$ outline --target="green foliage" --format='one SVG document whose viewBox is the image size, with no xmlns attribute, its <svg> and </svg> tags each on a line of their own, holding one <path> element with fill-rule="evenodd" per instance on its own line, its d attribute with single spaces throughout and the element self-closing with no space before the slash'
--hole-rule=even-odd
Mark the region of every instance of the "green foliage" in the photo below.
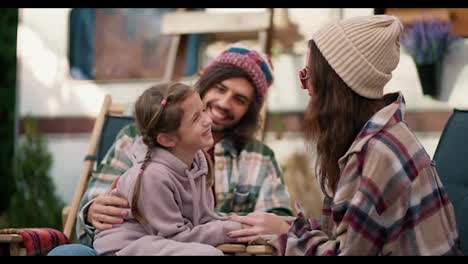
<svg viewBox="0 0 468 264">
<path fill-rule="evenodd" d="M 16 77 L 16 48 L 18 17 L 18 8 L 2 8 L 0 11 L 0 73 L 0 144 L 1 148 L 0 155 L 0 214 L 7 209 L 11 196 L 14 191 L 13 175 L 12 170 L 12 159 L 14 152 L 15 128 Z"/>
<path fill-rule="evenodd" d="M 281 114 L 272 113 L 271 112 L 270 117 L 272 120 L 273 125 L 273 129 L 276 134 L 276 139 L 278 139 L 278 140 L 282 138 L 284 133 L 287 132 L 287 128 L 284 122 L 281 117 Z"/>
<path fill-rule="evenodd" d="M 61 230 L 61 211 L 65 204 L 55 193 L 55 189 L 53 181 L 49 174 L 52 163 L 52 157 L 48 150 L 43 138 L 37 132 L 36 120 L 30 117 L 26 117 L 24 122 L 25 132 L 25 137 L 18 146 L 14 160 L 14 171 L 16 187 L 16 191 L 11 200 L 11 204 L 7 212 L 7 218 L 9 227 L 51 227 Z"/>
</svg>

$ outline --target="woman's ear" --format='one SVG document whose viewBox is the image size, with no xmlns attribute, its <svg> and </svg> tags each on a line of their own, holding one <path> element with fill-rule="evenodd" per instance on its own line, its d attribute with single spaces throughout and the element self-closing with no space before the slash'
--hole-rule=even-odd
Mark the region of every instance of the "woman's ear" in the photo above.
<svg viewBox="0 0 468 264">
<path fill-rule="evenodd" d="M 156 136 L 156 140 L 158 144 L 162 146 L 167 148 L 171 148 L 175 146 L 177 142 L 177 138 L 175 135 L 171 135 L 167 133 L 160 133 Z"/>
</svg>

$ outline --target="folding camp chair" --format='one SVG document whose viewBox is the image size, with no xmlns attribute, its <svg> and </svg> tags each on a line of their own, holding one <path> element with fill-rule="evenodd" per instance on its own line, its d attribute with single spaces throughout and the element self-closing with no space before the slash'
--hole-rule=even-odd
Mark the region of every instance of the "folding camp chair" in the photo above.
<svg viewBox="0 0 468 264">
<path fill-rule="evenodd" d="M 454 207 L 462 251 L 466 256 L 468 253 L 468 165 L 467 159 L 468 155 L 468 110 L 463 110 L 455 109 L 446 124 L 436 149 L 434 156 L 434 160 L 436 163 L 436 168 L 447 192 Z"/>
<path fill-rule="evenodd" d="M 65 207 L 62 212 L 62 220 L 64 224 L 63 233 L 71 242 L 73 233 L 80 201 L 82 197 L 95 164 L 100 162 L 112 144 L 119 130 L 126 125 L 133 122 L 133 118 L 128 116 L 122 116 L 124 109 L 123 105 L 113 104 L 111 98 L 108 94 L 105 98 L 100 112 L 96 119 L 92 133 L 87 155 L 85 158 L 83 167 L 74 195 L 71 206 Z M 27 255 L 22 235 L 16 234 L 0 234 L 0 243 L 9 243 L 9 255 Z M 37 230 L 42 232 L 43 228 Z M 22 231 L 20 229 L 15 231 Z M 45 254 L 48 252 L 41 252 Z"/>
</svg>

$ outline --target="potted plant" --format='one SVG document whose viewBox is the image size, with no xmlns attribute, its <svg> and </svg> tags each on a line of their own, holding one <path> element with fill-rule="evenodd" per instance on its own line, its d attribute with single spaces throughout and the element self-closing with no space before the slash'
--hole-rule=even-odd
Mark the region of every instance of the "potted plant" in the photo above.
<svg viewBox="0 0 468 264">
<path fill-rule="evenodd" d="M 441 74 L 441 66 L 445 55 L 450 44 L 460 38 L 452 34 L 452 23 L 448 21 L 443 21 L 433 18 L 434 19 L 418 20 L 414 22 L 406 28 L 401 38 L 401 43 L 404 49 L 408 52 L 415 62 L 419 78 L 425 95 L 429 95 L 434 97 L 438 95 L 441 82 L 440 78 Z"/>
</svg>

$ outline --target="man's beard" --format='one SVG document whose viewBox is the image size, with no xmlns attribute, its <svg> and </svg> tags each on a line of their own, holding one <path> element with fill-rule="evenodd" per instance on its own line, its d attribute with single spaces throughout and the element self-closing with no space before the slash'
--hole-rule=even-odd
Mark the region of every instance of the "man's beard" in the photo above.
<svg viewBox="0 0 468 264">
<path fill-rule="evenodd" d="M 233 127 L 235 125 L 225 125 L 227 126 L 223 125 L 220 126 L 216 125 L 214 126 L 212 125 L 211 129 L 213 133 L 214 132 L 224 134 L 226 130 L 227 130 Z M 217 124 L 216 123 L 214 120 L 213 123 L 213 124 Z"/>
<path fill-rule="evenodd" d="M 229 124 L 225 125 L 219 124 L 212 118 L 212 123 L 213 121 L 214 127 L 212 124 L 212 131 L 225 134 L 224 133 L 226 130 L 231 128 L 235 126 L 237 124 Z M 222 111 L 225 116 L 225 119 L 228 120 L 233 120 L 234 118 L 233 114 L 230 111 L 222 109 L 223 108 L 217 107 L 217 112 L 218 110 Z M 207 106 L 208 111 L 212 111 L 214 106 L 212 103 L 207 103 L 206 108 Z"/>
</svg>

